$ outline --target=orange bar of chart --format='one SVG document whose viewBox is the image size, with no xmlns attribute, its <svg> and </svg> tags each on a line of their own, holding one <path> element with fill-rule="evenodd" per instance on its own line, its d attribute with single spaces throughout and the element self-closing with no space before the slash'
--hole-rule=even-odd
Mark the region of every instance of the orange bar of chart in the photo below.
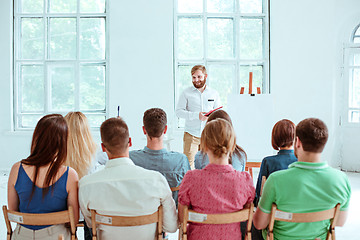
<svg viewBox="0 0 360 240">
<path fill-rule="evenodd" d="M 253 72 L 249 72 L 249 94 L 252 94 L 252 88 L 253 76 Z"/>
</svg>

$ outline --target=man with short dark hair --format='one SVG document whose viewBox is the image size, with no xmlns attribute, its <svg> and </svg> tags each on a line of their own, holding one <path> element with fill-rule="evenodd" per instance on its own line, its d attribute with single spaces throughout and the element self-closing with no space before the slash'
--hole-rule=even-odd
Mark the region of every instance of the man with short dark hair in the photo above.
<svg viewBox="0 0 360 240">
<path fill-rule="evenodd" d="M 131 142 L 127 125 L 121 118 L 111 118 L 102 123 L 100 130 L 103 151 L 107 153 L 109 160 L 104 169 L 90 175 L 83 177 L 79 183 L 79 201 L 80 207 L 88 226 L 91 226 L 91 214 L 90 209 L 95 209 L 98 213 L 108 215 L 131 216 L 149 215 L 157 211 L 160 204 L 163 206 L 163 230 L 169 232 L 175 232 L 177 229 L 177 220 L 176 207 L 168 184 L 165 178 L 159 173 L 154 171 L 150 171 L 135 165 L 129 158 L 129 149 Z M 156 229 L 156 224 L 149 224 L 135 227 L 116 227 L 101 225 L 97 228 L 99 238 L 104 240 L 117 239 L 133 239 L 154 240 Z"/>
<path fill-rule="evenodd" d="M 272 173 L 266 182 L 263 191 L 259 204 L 254 216 L 254 224 L 257 229 L 265 229 L 269 223 L 272 203 L 276 204 L 278 209 L 285 212 L 301 213 L 322 211 L 334 208 L 337 203 L 341 204 L 339 217 L 337 223 L 338 226 L 343 226 L 345 222 L 350 199 L 351 191 L 350 185 L 347 176 L 342 172 L 328 166 L 326 162 L 321 162 L 321 153 L 324 148 L 328 138 L 328 130 L 324 122 L 319 119 L 313 118 L 302 120 L 296 127 L 296 137 L 294 147 L 295 155 L 299 161 L 291 164 L 288 169 Z M 274 222 L 274 239 L 325 239 L 330 224 L 330 220 L 317 222 L 306 223 Z M 266 238 L 266 232 L 263 230 L 263 237 Z"/>
<path fill-rule="evenodd" d="M 165 111 L 159 108 L 152 108 L 145 111 L 143 118 L 143 131 L 147 139 L 147 145 L 141 150 L 130 151 L 130 159 L 137 165 L 150 170 L 159 171 L 167 180 L 171 188 L 179 186 L 186 172 L 191 169 L 186 156 L 181 153 L 166 150 L 163 146 L 163 137 L 167 130 L 167 117 Z M 177 204 L 177 191 L 172 194 Z"/>
</svg>

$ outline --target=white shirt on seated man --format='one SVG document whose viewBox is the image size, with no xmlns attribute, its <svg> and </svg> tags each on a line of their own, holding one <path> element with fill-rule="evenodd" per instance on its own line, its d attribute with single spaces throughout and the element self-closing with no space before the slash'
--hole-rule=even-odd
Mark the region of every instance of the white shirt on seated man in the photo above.
<svg viewBox="0 0 360 240">
<path fill-rule="evenodd" d="M 136 216 L 152 214 L 157 211 L 160 204 L 163 206 L 163 232 L 175 232 L 177 229 L 177 217 L 175 204 L 168 184 L 165 178 L 158 172 L 144 169 L 135 165 L 129 157 L 129 149 L 131 142 L 127 125 L 121 118 L 110 118 L 103 123 L 100 128 L 103 151 L 107 153 L 109 160 L 104 169 L 93 174 L 83 177 L 79 183 L 79 199 L 80 207 L 88 226 L 91 226 L 91 214 L 90 209 L 95 209 L 99 214 L 125 216 Z M 132 227 L 118 227 L 102 225 L 98 226 L 97 232 L 99 239 L 129 239 L 154 240 L 156 231 L 156 224 L 154 224 Z"/>
</svg>

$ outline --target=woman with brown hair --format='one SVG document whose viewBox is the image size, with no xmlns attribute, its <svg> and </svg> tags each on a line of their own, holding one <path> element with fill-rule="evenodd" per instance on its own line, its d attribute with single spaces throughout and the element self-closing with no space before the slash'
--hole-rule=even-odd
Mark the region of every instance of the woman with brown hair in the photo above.
<svg viewBox="0 0 360 240">
<path fill-rule="evenodd" d="M 235 133 L 232 126 L 228 121 L 221 119 L 216 119 L 207 123 L 201 135 L 201 141 L 200 146 L 201 150 L 207 154 L 210 163 L 202 170 L 197 169 L 187 172 L 184 177 L 180 186 L 178 202 L 179 202 L 178 212 L 180 223 L 183 219 L 183 210 L 185 205 L 197 212 L 213 214 L 234 212 L 243 209 L 245 204 L 253 202 L 255 194 L 255 189 L 253 185 L 252 179 L 249 173 L 237 171 L 229 164 L 229 157 L 236 148 L 236 140 Z M 240 223 L 228 224 L 220 224 L 212 225 L 193 223 L 188 224 L 188 239 L 241 239 Z"/>
<path fill-rule="evenodd" d="M 236 146 L 234 152 L 230 154 L 229 161 L 236 170 L 240 171 L 244 171 L 245 169 L 246 161 L 247 157 L 246 153 L 243 148 L 236 144 Z M 195 156 L 195 168 L 198 169 L 202 169 L 207 165 L 209 164 L 209 159 L 207 155 L 203 151 L 199 151 Z M 207 123 L 215 119 L 223 119 L 227 121 L 232 125 L 232 122 L 230 116 L 223 110 L 217 110 L 212 113 L 208 116 Z"/>
<path fill-rule="evenodd" d="M 273 149 L 278 151 L 277 155 L 265 157 L 262 161 L 256 187 L 256 193 L 255 204 L 256 206 L 260 196 L 262 178 L 264 175 L 267 179 L 270 174 L 276 171 L 287 169 L 289 165 L 297 160 L 294 154 L 293 145 L 295 137 L 295 124 L 291 121 L 287 119 L 284 119 L 277 122 L 274 126 L 272 132 L 272 141 L 271 141 Z"/>
<path fill-rule="evenodd" d="M 75 170 L 63 165 L 67 155 L 67 148 L 68 128 L 65 120 L 60 114 L 52 114 L 45 116 L 39 120 L 33 134 L 30 156 L 14 164 L 9 175 L 8 186 L 8 205 L 9 209 L 26 213 L 47 213 L 67 210 L 68 206 L 72 206 L 74 211 L 75 221 L 77 223 L 79 215 L 78 192 L 78 176 Z M 23 239 L 29 237 L 39 239 L 58 239 L 58 234 L 63 234 L 66 239 L 70 239 L 71 235 L 68 229 L 63 225 L 43 226 L 21 225 L 17 225 L 13 235 L 12 239 Z"/>
</svg>

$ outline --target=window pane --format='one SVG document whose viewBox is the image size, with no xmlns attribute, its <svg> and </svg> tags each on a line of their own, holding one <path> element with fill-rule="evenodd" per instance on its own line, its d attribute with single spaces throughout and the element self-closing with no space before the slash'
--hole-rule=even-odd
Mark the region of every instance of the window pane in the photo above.
<svg viewBox="0 0 360 240">
<path fill-rule="evenodd" d="M 350 69 L 350 73 L 349 75 L 350 79 L 349 90 L 349 107 L 352 108 L 360 108 L 360 69 Z"/>
<path fill-rule="evenodd" d="M 203 0 L 178 0 L 178 12 L 181 13 L 199 13 L 203 11 Z"/>
<path fill-rule="evenodd" d="M 43 11 L 44 5 L 43 7 L 44 0 L 22 0 L 21 3 L 21 8 L 20 12 L 23 13 L 43 13 Z"/>
<path fill-rule="evenodd" d="M 208 21 L 208 57 L 216 59 L 226 59 L 234 57 L 234 38 L 233 19 L 221 19 L 209 18 Z"/>
<path fill-rule="evenodd" d="M 42 59 L 44 56 L 44 33 L 43 35 L 44 27 L 44 21 L 40 18 L 21 18 L 21 44 L 20 55 L 21 53 L 20 59 Z"/>
<path fill-rule="evenodd" d="M 355 53 L 354 56 L 353 61 L 353 65 L 356 66 L 360 66 L 360 53 Z"/>
<path fill-rule="evenodd" d="M 21 115 L 23 116 L 19 117 L 19 127 L 24 128 L 35 128 L 36 125 L 39 120 L 41 119 L 42 115 Z"/>
<path fill-rule="evenodd" d="M 203 58 L 203 24 L 201 18 L 179 18 L 178 23 L 178 59 L 199 59 Z"/>
<path fill-rule="evenodd" d="M 349 117 L 348 115 L 349 122 L 354 123 L 359 123 L 360 121 L 360 111 L 356 110 L 350 110 L 349 113 Z"/>
<path fill-rule="evenodd" d="M 243 59 L 262 59 L 263 57 L 263 30 L 262 32 L 263 26 L 263 20 L 261 19 L 241 19 L 240 22 L 240 58 Z"/>
<path fill-rule="evenodd" d="M 20 93 L 21 99 L 21 112 L 28 111 L 44 111 L 44 73 L 43 66 L 28 65 L 30 66 L 21 66 L 21 89 Z"/>
<path fill-rule="evenodd" d="M 359 26 L 355 33 L 355 35 L 359 35 L 360 37 L 360 26 Z"/>
<path fill-rule="evenodd" d="M 51 18 L 50 21 L 50 59 L 76 59 L 76 18 Z"/>
<path fill-rule="evenodd" d="M 95 115 L 87 115 L 87 118 L 90 125 L 90 127 L 94 127 L 99 128 L 101 125 L 106 119 L 106 117 L 105 116 Z"/>
<path fill-rule="evenodd" d="M 105 13 L 105 0 L 80 0 L 80 12 L 83 13 Z"/>
<path fill-rule="evenodd" d="M 261 93 L 263 93 L 262 85 L 263 73 L 263 67 L 261 66 L 240 66 L 240 73 L 239 71 L 240 77 L 240 90 L 241 88 L 241 87 L 245 87 L 244 93 L 248 94 L 249 92 L 249 73 L 252 72 L 253 72 L 253 80 L 252 93 L 257 93 L 257 87 L 261 87 L 260 88 Z"/>
<path fill-rule="evenodd" d="M 235 8 L 235 1 L 233 0 L 207 0 L 207 12 L 216 13 L 229 13 L 234 12 Z"/>
<path fill-rule="evenodd" d="M 262 13 L 263 9 L 262 8 L 262 0 L 250 0 L 252 1 L 246 0 L 240 0 L 240 12 L 243 13 Z"/>
<path fill-rule="evenodd" d="M 80 69 L 80 110 L 105 110 L 105 66 L 82 66 Z"/>
<path fill-rule="evenodd" d="M 228 95 L 232 93 L 236 75 L 235 72 L 235 65 L 210 65 L 209 68 L 209 76 L 207 80 L 209 86 L 212 88 L 217 90 L 220 96 L 221 101 L 222 105 L 226 106 L 227 104 L 227 99 Z"/>
<path fill-rule="evenodd" d="M 77 10 L 77 0 L 50 0 L 50 12 L 55 13 L 75 13 Z"/>
<path fill-rule="evenodd" d="M 354 39 L 354 43 L 360 43 L 360 37 L 355 37 Z"/>
<path fill-rule="evenodd" d="M 80 21 L 80 59 L 105 59 L 105 18 L 81 18 Z"/>
<path fill-rule="evenodd" d="M 191 70 L 193 66 L 194 65 L 180 65 L 182 66 L 178 66 L 177 73 L 177 85 L 176 83 L 177 89 L 177 97 L 179 97 L 184 90 L 188 87 L 192 86 L 192 81 Z"/>
<path fill-rule="evenodd" d="M 55 111 L 66 111 L 74 109 L 74 68 L 71 66 L 50 66 L 48 73 L 51 83 L 51 109 Z"/>
</svg>

